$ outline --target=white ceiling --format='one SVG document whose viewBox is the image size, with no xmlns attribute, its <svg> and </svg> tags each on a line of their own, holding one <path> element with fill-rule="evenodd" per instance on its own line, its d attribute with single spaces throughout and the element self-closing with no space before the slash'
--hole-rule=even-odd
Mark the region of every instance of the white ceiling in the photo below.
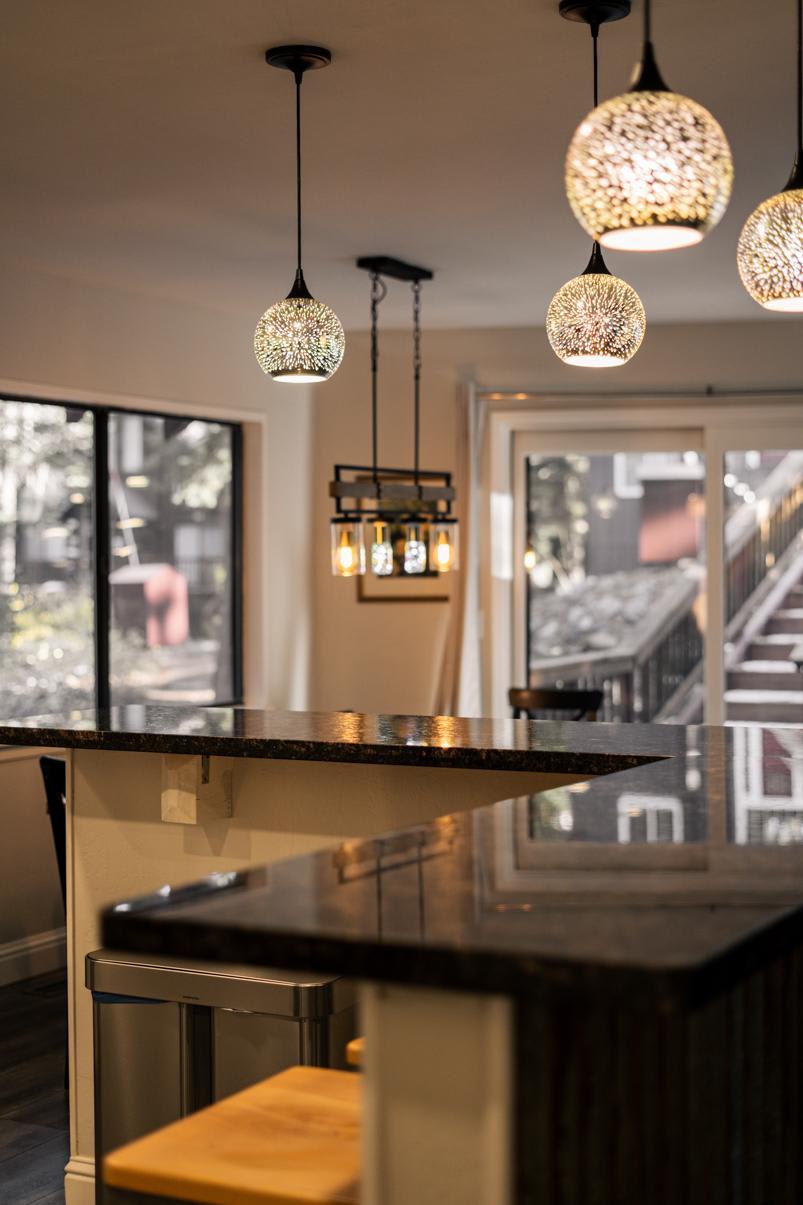
<svg viewBox="0 0 803 1205">
<path fill-rule="evenodd" d="M 4 6 L 0 62 L 0 255 L 7 281 L 16 266 L 235 311 L 253 317 L 286 292 L 293 274 L 293 103 L 291 78 L 264 65 L 264 48 L 293 40 L 329 45 L 334 63 L 304 83 L 307 283 L 351 328 L 366 325 L 367 279 L 351 266 L 359 254 L 387 253 L 429 265 L 437 275 L 424 297 L 426 323 L 444 327 L 541 325 L 551 293 L 585 265 L 589 241 L 571 216 L 563 191 L 563 157 L 573 129 L 590 105 L 590 39 L 586 29 L 559 19 L 555 0 L 130 0 L 29 0 Z M 654 25 L 659 61 L 670 84 L 712 108 L 731 139 L 736 165 L 736 187 L 728 215 L 699 248 L 660 255 L 609 255 L 609 265 L 636 286 L 653 321 L 760 319 L 768 316 L 742 292 L 734 260 L 740 225 L 758 200 L 782 187 L 791 165 L 794 139 L 794 0 L 654 0 Z M 640 41 L 640 0 L 631 18 L 601 31 L 602 95 L 624 90 Z M 400 326 L 408 317 L 407 291 L 398 285 L 386 302 L 385 321 Z"/>
</svg>

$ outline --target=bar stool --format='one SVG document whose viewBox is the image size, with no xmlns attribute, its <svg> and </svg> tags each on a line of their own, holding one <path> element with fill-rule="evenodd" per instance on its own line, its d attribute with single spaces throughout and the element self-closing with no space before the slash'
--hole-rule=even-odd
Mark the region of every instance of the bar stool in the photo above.
<svg viewBox="0 0 803 1205">
<path fill-rule="evenodd" d="M 303 1205 L 357 1205 L 360 1193 L 360 1105 L 361 1077 L 348 1072 L 296 1066 L 115 1151 L 104 1159 L 103 1173 L 109 1205 Z"/>
</svg>

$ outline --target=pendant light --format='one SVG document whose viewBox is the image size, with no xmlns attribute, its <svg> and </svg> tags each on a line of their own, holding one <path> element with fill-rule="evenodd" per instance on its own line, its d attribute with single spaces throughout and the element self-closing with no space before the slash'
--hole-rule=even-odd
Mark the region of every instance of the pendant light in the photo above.
<svg viewBox="0 0 803 1205">
<path fill-rule="evenodd" d="M 740 236 L 737 253 L 738 268 L 744 286 L 753 299 L 767 309 L 785 312 L 803 312 L 803 0 L 797 0 L 797 148 L 791 175 L 783 190 L 760 204 L 747 220 Z"/>
<path fill-rule="evenodd" d="M 644 48 L 631 90 L 596 107 L 579 126 L 571 142 L 566 159 L 566 190 L 571 207 L 582 228 L 605 247 L 633 251 L 659 251 L 691 246 L 701 241 L 723 216 L 730 197 L 733 173 L 731 152 L 725 134 L 713 116 L 697 102 L 668 89 L 657 67 L 651 37 L 651 0 L 644 0 Z M 561 7 L 577 8 L 580 0 L 562 0 Z"/>
<path fill-rule="evenodd" d="M 371 273 L 370 313 L 371 419 L 372 465 L 336 464 L 329 489 L 337 510 L 331 521 L 331 565 L 333 574 L 340 577 L 360 576 L 370 571 L 375 577 L 408 576 L 448 573 L 458 568 L 458 523 L 451 510 L 455 495 L 450 473 L 420 468 L 421 395 L 421 282 L 432 279 L 432 271 L 386 256 L 370 256 L 359 259 L 356 266 Z M 411 469 L 378 467 L 378 308 L 387 291 L 383 278 L 387 277 L 411 283 L 413 300 L 413 389 L 414 463 Z"/>
<path fill-rule="evenodd" d="M 552 349 L 563 362 L 573 366 L 599 368 L 623 365 L 633 357 L 641 345 L 646 327 L 646 315 L 638 294 L 627 282 L 610 273 L 605 263 L 599 243 L 595 240 L 588 264 L 583 273 L 564 284 L 553 297 L 547 313 L 546 332 Z M 593 52 L 593 96 L 595 110 L 598 104 L 598 35 L 600 22 L 624 16 L 626 12 L 610 15 L 610 5 L 585 3 L 580 15 L 575 5 L 570 19 L 587 21 L 591 29 Z"/>
<path fill-rule="evenodd" d="M 327 67 L 331 61 L 331 52 L 321 47 L 294 45 L 274 48 L 266 52 L 266 61 L 270 66 L 290 71 L 294 75 L 296 95 L 296 183 L 297 261 L 295 280 L 287 297 L 271 306 L 260 319 L 255 330 L 254 348 L 257 360 L 263 371 L 278 382 L 303 384 L 326 380 L 336 371 L 342 360 L 345 344 L 343 327 L 333 309 L 311 297 L 305 281 L 302 266 L 301 178 L 301 84 L 305 71 Z"/>
</svg>

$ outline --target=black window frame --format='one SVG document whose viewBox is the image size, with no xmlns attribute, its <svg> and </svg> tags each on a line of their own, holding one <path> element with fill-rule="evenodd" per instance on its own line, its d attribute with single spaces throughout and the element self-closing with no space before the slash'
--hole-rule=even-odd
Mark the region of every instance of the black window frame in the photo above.
<svg viewBox="0 0 803 1205">
<path fill-rule="evenodd" d="M 111 708 L 110 657 L 111 611 L 110 569 L 112 532 L 110 527 L 108 436 L 109 417 L 113 414 L 132 415 L 170 420 L 179 417 L 188 421 L 213 423 L 231 430 L 232 464 L 230 543 L 232 572 L 231 625 L 231 642 L 233 698 L 216 701 L 210 706 L 236 706 L 243 702 L 243 438 L 242 424 L 225 419 L 181 411 L 172 413 L 158 410 L 39 397 L 0 390 L 0 401 L 15 401 L 91 413 L 93 422 L 93 507 L 92 520 L 93 542 L 95 688 L 95 707 L 102 712 Z"/>
</svg>

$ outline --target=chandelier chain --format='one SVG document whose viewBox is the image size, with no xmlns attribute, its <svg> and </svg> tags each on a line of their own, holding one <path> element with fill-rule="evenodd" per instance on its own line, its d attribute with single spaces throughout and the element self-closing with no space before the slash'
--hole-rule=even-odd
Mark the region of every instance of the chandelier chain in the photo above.
<svg viewBox="0 0 803 1205">
<path fill-rule="evenodd" d="M 421 301 L 421 283 L 418 279 L 412 282 L 413 304 L 413 360 L 414 382 L 414 479 L 415 485 L 419 487 L 420 467 L 420 389 L 421 367 L 421 323 L 420 319 Z"/>
</svg>

